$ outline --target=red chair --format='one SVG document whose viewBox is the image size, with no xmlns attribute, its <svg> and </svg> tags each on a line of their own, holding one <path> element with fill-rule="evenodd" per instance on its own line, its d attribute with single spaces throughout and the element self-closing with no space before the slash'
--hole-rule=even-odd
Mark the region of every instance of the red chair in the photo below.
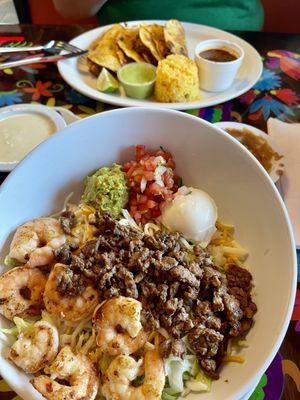
<svg viewBox="0 0 300 400">
<path fill-rule="evenodd" d="M 75 24 L 83 25 L 92 24 L 97 24 L 97 18 L 95 17 L 88 18 L 76 20 L 76 21 L 62 17 L 55 9 L 54 5 L 52 0 L 28 0 L 28 6 L 30 10 L 31 19 L 31 23 L 36 24 L 60 24 L 58 25 Z"/>
</svg>

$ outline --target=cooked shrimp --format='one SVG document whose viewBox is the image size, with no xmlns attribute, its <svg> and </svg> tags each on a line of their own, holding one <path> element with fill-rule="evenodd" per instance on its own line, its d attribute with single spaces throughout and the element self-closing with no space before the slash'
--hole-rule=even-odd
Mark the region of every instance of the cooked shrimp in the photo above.
<svg viewBox="0 0 300 400">
<path fill-rule="evenodd" d="M 16 231 L 11 243 L 9 255 L 12 258 L 24 263 L 27 262 L 27 266 L 34 267 L 47 265 L 53 261 L 54 257 L 53 251 L 66 242 L 66 236 L 63 231 L 60 222 L 53 218 L 47 217 L 45 218 L 40 218 L 30 221 L 19 227 Z"/>
<path fill-rule="evenodd" d="M 43 320 L 35 323 L 31 329 L 20 334 L 16 342 L 12 346 L 9 352 L 8 358 L 27 373 L 35 373 L 44 368 L 47 364 L 52 362 L 56 356 L 58 351 L 59 340 L 57 328 L 48 322 Z"/>
<path fill-rule="evenodd" d="M 99 383 L 96 370 L 91 360 L 86 356 L 82 354 L 74 354 L 68 345 L 61 350 L 52 364 L 45 372 L 50 374 L 52 376 L 41 375 L 32 379 L 31 382 L 35 389 L 41 393 L 47 400 L 81 400 L 85 399 L 94 400 L 97 394 Z M 69 385 L 62 384 L 55 381 L 56 378 L 69 381 Z"/>
<path fill-rule="evenodd" d="M 145 353 L 143 369 L 141 365 L 141 360 L 137 361 L 129 355 L 119 355 L 110 364 L 104 376 L 104 383 L 102 387 L 102 393 L 107 400 L 160 400 L 165 383 L 165 377 L 163 361 L 159 354 L 159 349 L 157 345 L 154 350 L 149 350 Z M 131 386 L 132 381 L 142 374 L 145 376 L 142 384 L 137 387 Z"/>
<path fill-rule="evenodd" d="M 43 294 L 47 278 L 38 268 L 16 267 L 6 272 L 4 275 L 0 276 L 0 313 L 10 320 L 13 320 L 14 316 L 25 317 L 39 315 L 44 304 L 43 301 Z"/>
<path fill-rule="evenodd" d="M 146 333 L 142 330 L 142 325 L 140 321 L 140 317 L 142 306 L 140 302 L 134 299 L 121 296 L 106 301 L 105 303 L 99 305 L 96 309 L 93 318 L 93 330 L 97 344 L 100 348 L 101 351 L 110 355 L 127 354 L 131 354 L 135 352 L 144 345 L 147 339 Z"/>
<path fill-rule="evenodd" d="M 68 276 L 68 271 L 69 269 L 66 265 L 57 263 L 52 269 L 46 284 L 44 295 L 44 301 L 47 311 L 51 314 L 57 316 L 62 319 L 65 319 L 69 321 L 78 321 L 86 318 L 92 315 L 93 312 L 98 303 L 98 292 L 90 285 L 87 286 L 81 294 L 74 296 L 65 295 L 59 292 L 58 286 L 61 280 Z"/>
</svg>

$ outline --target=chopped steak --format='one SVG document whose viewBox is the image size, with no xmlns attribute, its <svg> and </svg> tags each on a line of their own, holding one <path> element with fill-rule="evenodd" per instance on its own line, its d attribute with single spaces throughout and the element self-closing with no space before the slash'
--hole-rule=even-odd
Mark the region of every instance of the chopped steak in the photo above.
<svg viewBox="0 0 300 400">
<path fill-rule="evenodd" d="M 81 275 L 74 273 L 70 268 L 60 275 L 59 276 L 57 284 L 57 288 L 58 292 L 64 295 L 71 296 L 77 296 L 83 293 L 84 290 L 86 286 L 83 278 Z"/>
<path fill-rule="evenodd" d="M 193 351 L 201 357 L 210 358 L 217 355 L 220 342 L 223 342 L 224 336 L 215 330 L 210 328 L 205 327 L 200 325 L 192 329 L 188 336 L 188 341 L 190 346 Z"/>
<path fill-rule="evenodd" d="M 189 271 L 190 270 L 181 265 L 178 265 L 170 270 L 170 276 L 175 280 L 181 282 L 179 283 L 184 283 L 189 285 L 193 287 L 198 287 L 200 283 L 199 281 L 193 273 Z"/>
<path fill-rule="evenodd" d="M 245 290 L 245 291 L 249 291 L 251 287 L 252 276 L 249 271 L 234 264 L 230 264 L 228 267 L 226 274 L 227 279 L 228 283 L 228 286 L 233 287 L 239 287 Z"/>
<path fill-rule="evenodd" d="M 218 377 L 217 370 L 219 366 L 229 338 L 246 333 L 252 325 L 256 307 L 251 298 L 252 277 L 249 272 L 233 264 L 225 271 L 214 265 L 208 253 L 198 246 L 194 246 L 194 256 L 188 254 L 177 233 L 168 233 L 164 231 L 156 231 L 152 237 L 130 227 L 121 225 L 107 214 L 96 213 L 92 221 L 97 230 L 96 239 L 90 241 L 74 254 L 72 244 L 65 244 L 55 252 L 56 260 L 70 267 L 59 283 L 59 290 L 69 296 L 80 294 L 88 281 L 98 289 L 103 300 L 120 295 L 138 299 L 142 304 L 142 323 L 145 331 L 152 332 L 163 327 L 168 333 L 170 338 L 161 343 L 160 350 L 164 357 L 173 356 L 183 357 L 185 351 L 185 344 L 183 338 L 186 337 L 190 348 L 198 355 L 201 366 L 213 379 Z M 72 216 L 64 213 L 61 218 L 65 230 L 72 226 Z"/>
<path fill-rule="evenodd" d="M 149 332 L 151 332 L 157 330 L 160 326 L 159 321 L 155 318 L 150 310 L 148 310 L 142 309 L 142 322 L 145 330 Z"/>
<path fill-rule="evenodd" d="M 75 214 L 71 211 L 63 211 L 60 215 L 60 216 L 59 220 L 63 229 L 65 233 L 70 234 L 71 234 L 71 231 L 75 224 L 76 220 Z"/>
<path fill-rule="evenodd" d="M 252 276 L 250 272 L 245 269 L 238 266 L 234 264 L 230 264 L 227 269 L 226 274 L 229 289 L 228 290 L 229 295 L 235 299 L 239 304 L 239 306 L 242 311 L 242 317 L 239 332 L 236 334 L 246 333 L 251 327 L 253 323 L 253 317 L 257 310 L 257 306 L 252 300 L 251 294 L 252 284 Z"/>
<path fill-rule="evenodd" d="M 54 251 L 56 258 L 57 262 L 60 262 L 64 264 L 68 264 L 71 262 L 72 258 L 72 251 L 77 249 L 77 246 L 73 245 L 74 244 L 65 243 L 58 249 Z"/>
<path fill-rule="evenodd" d="M 186 347 L 182 340 L 176 340 L 168 339 L 164 341 L 163 341 L 160 346 L 160 352 L 162 356 L 162 357 L 166 358 L 171 354 L 175 357 L 182 357 L 185 355 L 186 351 Z"/>
</svg>

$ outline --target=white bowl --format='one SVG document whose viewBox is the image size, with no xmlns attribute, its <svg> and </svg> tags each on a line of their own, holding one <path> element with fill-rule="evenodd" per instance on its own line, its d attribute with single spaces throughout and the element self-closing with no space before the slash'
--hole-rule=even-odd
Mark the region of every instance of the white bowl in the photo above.
<svg viewBox="0 0 300 400">
<path fill-rule="evenodd" d="M 65 119 L 61 116 L 59 112 L 56 112 L 54 108 L 48 107 L 43 105 L 35 104 L 31 104 L 23 103 L 25 104 L 20 104 L 4 107 L 0 109 L 0 119 L 4 119 L 8 117 L 11 117 L 15 115 L 24 114 L 30 115 L 35 114 L 39 114 L 44 116 L 54 124 L 55 129 L 55 133 L 60 130 L 67 126 Z M 11 171 L 20 161 L 12 162 L 5 162 L 0 160 L 0 171 Z"/>
<path fill-rule="evenodd" d="M 222 369 L 220 379 L 213 383 L 211 393 L 203 394 L 191 394 L 185 399 L 220 400 L 237 400 L 250 391 L 271 362 L 283 339 L 290 320 L 296 288 L 296 256 L 291 226 L 282 199 L 268 175 L 252 155 L 227 133 L 196 117 L 170 110 L 132 108 L 111 111 L 93 116 L 73 124 L 41 144 L 24 159 L 9 176 L 0 188 L 0 211 L 1 227 L 0 234 L 1 262 L 7 253 L 10 234 L 18 225 L 32 218 L 53 213 L 61 208 L 64 200 L 72 190 L 79 199 L 85 176 L 95 169 L 116 161 L 123 162 L 133 157 L 133 145 L 140 143 L 152 148 L 165 147 L 173 153 L 178 172 L 185 184 L 198 187 L 208 192 L 216 201 L 221 219 L 225 222 L 235 224 L 238 239 L 250 252 L 248 266 L 253 275 L 255 284 L 254 293 L 258 308 L 255 325 L 248 335 L 249 347 L 244 352 L 247 361 L 243 364 L 229 363 Z M 0 340 L 0 373 L 12 388 L 26 400 L 41 398 L 28 382 L 29 377 L 3 358 L 5 351 Z M 3 317 L 0 325 L 7 325 Z"/>
</svg>

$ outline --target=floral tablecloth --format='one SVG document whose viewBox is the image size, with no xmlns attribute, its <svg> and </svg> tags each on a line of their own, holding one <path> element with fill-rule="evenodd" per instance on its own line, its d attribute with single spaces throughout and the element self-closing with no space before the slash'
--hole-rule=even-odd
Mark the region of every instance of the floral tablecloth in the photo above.
<svg viewBox="0 0 300 400">
<path fill-rule="evenodd" d="M 231 101 L 211 107 L 191 110 L 187 112 L 213 122 L 233 120 L 250 124 L 266 131 L 266 121 L 270 116 L 275 117 L 287 122 L 300 122 L 299 96 L 300 90 L 300 38 L 296 35 L 240 32 L 239 35 L 254 45 L 260 53 L 264 63 L 264 68 L 261 78 L 248 92 Z M 50 106 L 62 106 L 83 117 L 107 110 L 113 107 L 90 99 L 80 94 L 65 83 L 60 76 L 55 65 L 43 64 L 36 64 L 16 69 L 8 69 L 0 71 L 0 107 L 14 104 L 38 102 Z M 279 352 L 266 372 L 261 379 L 250 400 L 295 400 L 300 398 L 300 286 L 298 282 L 298 288 L 294 311 L 289 329 Z M 68 40 L 81 33 L 85 28 L 77 26 L 64 27 L 58 26 L 1 26 L 0 31 L 0 44 L 23 45 L 34 43 L 43 43 L 51 39 L 61 39 Z M 0 399 L 18 399 L 6 383 L 0 377 Z M 5 178 L 6 174 L 0 172 L 0 182 Z M 298 251 L 298 266 L 300 263 L 300 255 Z"/>
</svg>

